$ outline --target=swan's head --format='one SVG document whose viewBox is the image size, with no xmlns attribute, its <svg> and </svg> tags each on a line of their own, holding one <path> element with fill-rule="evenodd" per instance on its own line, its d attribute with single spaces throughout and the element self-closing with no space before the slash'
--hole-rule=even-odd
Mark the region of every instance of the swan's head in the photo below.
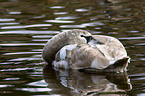
<svg viewBox="0 0 145 96">
<path fill-rule="evenodd" d="M 99 35 L 88 35 L 90 36 L 85 35 L 81 35 L 82 38 L 83 36 L 86 40 L 87 44 L 88 44 L 92 47 L 96 47 L 96 45 L 102 45 L 106 43 L 106 39 L 105 41 L 104 38 L 98 38 Z"/>
</svg>

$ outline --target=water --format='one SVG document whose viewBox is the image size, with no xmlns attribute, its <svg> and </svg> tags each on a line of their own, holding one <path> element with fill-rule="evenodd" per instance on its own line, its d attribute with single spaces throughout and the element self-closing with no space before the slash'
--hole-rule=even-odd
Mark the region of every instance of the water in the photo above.
<svg viewBox="0 0 145 96">
<path fill-rule="evenodd" d="M 0 75 L 0 95 L 23 96 L 31 95 L 32 96 L 54 96 L 73 96 L 88 95 L 97 96 L 95 95 L 104 96 L 112 95 L 119 96 L 145 96 L 145 52 L 144 48 L 145 44 L 145 18 L 144 20 L 145 12 L 145 0 L 80 0 L 0 0 Z M 117 76 L 114 74 L 86 74 L 74 71 L 53 69 L 48 67 L 44 67 L 45 63 L 42 58 L 42 50 L 44 45 L 50 38 L 59 33 L 66 30 L 70 30 L 72 29 L 81 29 L 86 30 L 94 34 L 101 34 L 106 35 L 113 36 L 119 39 L 125 46 L 129 56 L 132 58 L 128 68 L 128 72 L 125 74 L 118 74 Z"/>
</svg>

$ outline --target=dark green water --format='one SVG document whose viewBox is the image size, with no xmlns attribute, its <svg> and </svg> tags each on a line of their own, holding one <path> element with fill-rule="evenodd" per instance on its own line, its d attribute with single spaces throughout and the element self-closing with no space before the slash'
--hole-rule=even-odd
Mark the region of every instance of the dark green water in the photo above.
<svg viewBox="0 0 145 96">
<path fill-rule="evenodd" d="M 0 96 L 55 96 L 79 96 L 83 95 L 94 96 L 145 96 L 145 0 L 0 0 L 0 75 Z M 42 58 L 42 50 L 45 43 L 52 37 L 62 31 L 70 30 L 72 29 L 81 29 L 86 30 L 94 34 L 101 34 L 106 35 L 113 36 L 119 39 L 125 46 L 129 56 L 132 58 L 128 68 L 127 74 L 107 74 L 103 75 L 93 74 L 86 74 L 78 72 L 65 70 L 61 70 L 45 67 L 43 72 L 43 68 L 45 63 Z"/>
</svg>

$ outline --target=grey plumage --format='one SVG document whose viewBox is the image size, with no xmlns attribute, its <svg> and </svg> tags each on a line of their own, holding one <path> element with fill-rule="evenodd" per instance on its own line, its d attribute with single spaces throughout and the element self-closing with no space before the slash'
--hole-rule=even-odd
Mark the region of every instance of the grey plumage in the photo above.
<svg viewBox="0 0 145 96">
<path fill-rule="evenodd" d="M 113 71 L 117 72 L 121 72 L 126 71 L 126 68 L 128 64 L 130 58 L 127 55 L 127 53 L 124 47 L 121 42 L 117 39 L 113 37 L 109 36 L 99 35 L 91 35 L 89 32 L 81 30 L 73 30 L 71 31 L 63 32 L 55 36 L 50 40 L 48 42 L 45 46 L 43 50 L 43 57 L 46 62 L 51 63 L 52 63 L 52 65 L 59 68 L 76 69 L 90 69 L 90 68 L 98 70 L 103 70 L 108 72 L 109 70 L 113 72 Z M 112 66 L 114 67 L 109 67 Z"/>
</svg>

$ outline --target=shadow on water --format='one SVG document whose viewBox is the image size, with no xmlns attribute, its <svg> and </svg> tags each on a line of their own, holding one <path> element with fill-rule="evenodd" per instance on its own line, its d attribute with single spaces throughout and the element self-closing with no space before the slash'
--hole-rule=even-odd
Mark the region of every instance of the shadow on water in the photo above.
<svg viewBox="0 0 145 96">
<path fill-rule="evenodd" d="M 105 74 L 107 73 L 89 74 L 85 73 L 77 71 L 78 70 L 65 70 L 53 68 L 49 66 L 45 66 L 43 70 L 43 77 L 46 83 L 48 83 L 48 87 L 54 89 L 53 92 L 57 92 L 56 91 L 63 95 L 70 96 L 80 96 L 84 95 L 91 96 L 97 95 L 101 96 L 106 94 L 110 96 L 118 96 L 127 94 L 126 90 L 127 91 L 131 90 L 132 86 L 130 83 L 130 79 L 128 77 L 127 73 L 111 73 Z M 52 80 L 53 78 L 53 82 Z M 54 84 L 55 82 L 55 86 Z"/>
</svg>

